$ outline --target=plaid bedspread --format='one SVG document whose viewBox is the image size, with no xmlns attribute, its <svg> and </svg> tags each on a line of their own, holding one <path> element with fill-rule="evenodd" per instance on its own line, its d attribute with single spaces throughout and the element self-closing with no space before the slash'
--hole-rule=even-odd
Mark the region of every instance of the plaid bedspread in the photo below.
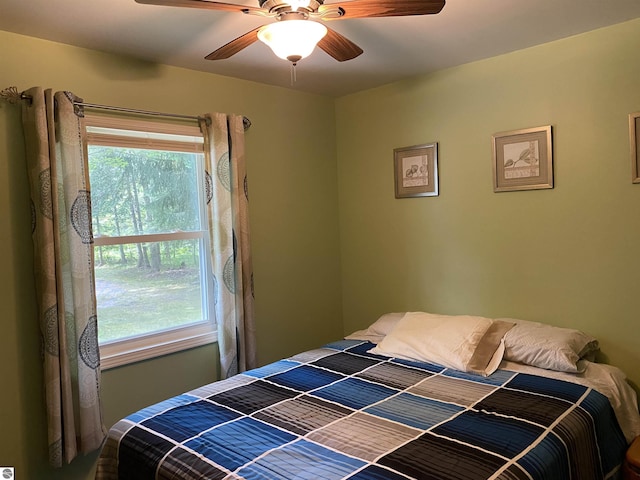
<svg viewBox="0 0 640 480">
<path fill-rule="evenodd" d="M 608 478 L 617 474 L 627 446 L 607 397 L 587 387 L 548 378 L 501 370 L 486 378 L 423 363 L 416 363 L 367 354 L 373 343 L 343 340 L 180 395 L 132 414 L 113 426 L 98 463 L 97 479 L 119 480 L 170 479 L 330 480 L 339 479 L 366 480 L 446 479 L 453 480 L 498 479 L 507 480 L 534 479 L 583 480 Z"/>
</svg>

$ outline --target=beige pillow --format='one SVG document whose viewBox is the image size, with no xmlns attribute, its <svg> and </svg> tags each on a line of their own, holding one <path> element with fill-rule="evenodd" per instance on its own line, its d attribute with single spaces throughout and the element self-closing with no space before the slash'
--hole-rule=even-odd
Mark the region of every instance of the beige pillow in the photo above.
<svg viewBox="0 0 640 480">
<path fill-rule="evenodd" d="M 365 330 L 360 330 L 353 333 L 346 337 L 346 339 L 371 341 L 370 342 L 377 344 L 395 327 L 405 314 L 405 312 L 399 313 L 388 313 L 381 316 L 371 325 Z"/>
<path fill-rule="evenodd" d="M 581 358 L 592 359 L 599 347 L 598 341 L 593 337 L 577 330 L 552 326 L 542 323 L 511 319 L 500 319 L 506 321 L 514 322 L 515 326 L 505 335 L 505 350 L 504 359 L 545 369 L 573 373 L 579 373 L 584 370 L 584 366 L 578 363 Z"/>
<path fill-rule="evenodd" d="M 497 369 L 502 359 L 504 348 L 501 340 L 509 329 L 513 327 L 513 323 L 475 316 L 452 316 L 432 314 L 420 312 L 407 312 L 391 332 L 374 348 L 369 351 L 375 354 L 412 360 L 435 363 L 453 369 L 485 375 L 489 375 Z"/>
</svg>

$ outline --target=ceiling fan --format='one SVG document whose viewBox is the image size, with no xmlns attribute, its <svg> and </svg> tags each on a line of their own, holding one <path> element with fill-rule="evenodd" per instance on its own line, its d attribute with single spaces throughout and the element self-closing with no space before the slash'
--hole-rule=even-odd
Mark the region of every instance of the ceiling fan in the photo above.
<svg viewBox="0 0 640 480">
<path fill-rule="evenodd" d="M 314 20 L 331 20 L 357 18 L 405 16 L 438 14 L 445 5 L 445 0 L 348 0 L 324 5 L 324 0 L 258 0 L 259 7 L 204 0 L 134 0 L 138 3 L 165 6 L 185 7 L 236 12 L 270 18 L 274 18 L 276 22 L 256 28 L 233 40 L 204 57 L 209 60 L 219 60 L 228 58 L 259 40 L 270 46 L 276 55 L 295 64 L 312 52 L 316 45 L 339 62 L 353 59 L 364 52 L 360 47 L 339 33 Z"/>
</svg>

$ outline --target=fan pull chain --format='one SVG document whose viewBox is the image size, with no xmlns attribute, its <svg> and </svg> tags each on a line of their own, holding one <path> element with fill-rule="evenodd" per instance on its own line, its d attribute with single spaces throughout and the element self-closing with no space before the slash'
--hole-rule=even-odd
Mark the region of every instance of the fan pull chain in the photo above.
<svg viewBox="0 0 640 480">
<path fill-rule="evenodd" d="M 293 87 L 297 80 L 296 71 L 296 67 L 297 63 L 293 62 L 291 64 L 291 87 L 292 85 Z"/>
</svg>

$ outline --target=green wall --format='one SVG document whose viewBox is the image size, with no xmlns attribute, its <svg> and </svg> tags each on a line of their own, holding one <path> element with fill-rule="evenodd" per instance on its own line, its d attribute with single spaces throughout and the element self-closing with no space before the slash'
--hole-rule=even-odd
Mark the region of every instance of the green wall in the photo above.
<svg viewBox="0 0 640 480">
<path fill-rule="evenodd" d="M 600 339 L 604 358 L 623 368 L 636 384 L 640 383 L 640 337 L 638 305 L 640 278 L 640 185 L 632 185 L 627 114 L 640 110 L 640 21 L 635 21 L 341 98 L 336 101 L 344 328 L 346 333 L 364 327 L 384 312 L 418 310 L 442 313 L 513 317 L 584 329 Z M 555 189 L 493 193 L 491 139 L 493 133 L 551 124 L 553 126 Z M 393 148 L 439 142 L 440 195 L 436 198 L 394 199 Z"/>
<path fill-rule="evenodd" d="M 250 118 L 253 124 L 246 137 L 249 180 L 259 362 L 263 364 L 334 339 L 342 334 L 334 107 L 333 99 L 234 79 L 143 62 L 0 31 L 0 89 L 15 85 L 20 91 L 36 85 L 74 92 L 88 102 L 191 115 L 217 111 L 240 113 Z M 46 430 L 42 399 L 39 333 L 36 317 L 28 187 L 19 107 L 0 102 L 0 249 L 3 253 L 0 269 L 0 332 L 0 377 L 3 393 L 0 398 L 0 465 L 15 465 L 17 477 L 30 480 L 53 479 L 80 480 L 92 478 L 96 455 L 89 455 L 56 472 L 46 466 Z M 107 426 L 136 409 L 217 379 L 217 346 L 211 345 L 104 372 L 102 386 L 105 421 Z M 283 63 L 283 75 L 290 74 Z"/>
</svg>

